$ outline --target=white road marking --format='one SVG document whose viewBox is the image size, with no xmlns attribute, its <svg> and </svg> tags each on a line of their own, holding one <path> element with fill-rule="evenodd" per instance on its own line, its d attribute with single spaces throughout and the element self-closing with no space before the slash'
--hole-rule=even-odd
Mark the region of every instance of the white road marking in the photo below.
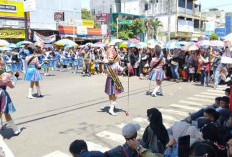
<svg viewBox="0 0 232 157">
<path fill-rule="evenodd" d="M 163 124 L 167 129 L 171 127 L 172 125 L 164 122 Z"/>
<path fill-rule="evenodd" d="M 225 94 L 217 93 L 213 93 L 203 92 L 200 94 L 211 95 L 212 95 L 216 97 L 219 96 L 223 96 Z"/>
<path fill-rule="evenodd" d="M 5 143 L 1 135 L 0 136 L 0 147 L 3 149 L 0 151 L 4 151 L 2 152 L 4 153 L 6 157 L 14 157 L 14 155 L 7 145 Z"/>
<path fill-rule="evenodd" d="M 139 118 L 134 118 L 133 121 L 141 123 L 144 123 L 149 124 L 148 120 L 145 118 L 137 117 Z"/>
<path fill-rule="evenodd" d="M 211 99 L 215 99 L 215 96 L 202 95 L 193 95 L 196 97 L 206 98 Z"/>
<path fill-rule="evenodd" d="M 172 105 L 168 105 L 171 107 L 184 109 L 193 111 L 197 111 L 201 109 L 202 108 L 196 107 L 192 107 L 183 105 L 175 104 L 170 104 Z"/>
<path fill-rule="evenodd" d="M 125 143 L 125 139 L 122 135 L 118 134 L 108 131 L 103 131 L 96 134 L 99 138 L 100 137 L 105 138 L 109 140 L 111 140 L 120 144 L 121 144 Z"/>
<path fill-rule="evenodd" d="M 198 102 L 188 101 L 184 100 L 180 100 L 179 103 L 188 104 L 196 106 L 202 106 L 204 105 Z"/>
<path fill-rule="evenodd" d="M 221 90 L 216 90 L 210 89 L 212 90 L 208 90 L 206 91 L 216 93 L 220 93 L 224 94 L 226 92 Z"/>
<path fill-rule="evenodd" d="M 198 101 L 211 103 L 215 101 L 213 100 L 203 99 L 191 97 L 187 98 L 189 100 L 193 100 Z"/>
<path fill-rule="evenodd" d="M 172 121 L 179 121 L 179 120 L 171 116 L 166 115 L 162 114 L 163 121 L 167 120 Z"/>
<path fill-rule="evenodd" d="M 44 157 L 71 157 L 71 156 L 66 154 L 59 151 L 55 151 L 47 155 L 43 156 Z"/>
<path fill-rule="evenodd" d="M 105 152 L 111 149 L 106 147 L 105 147 L 98 144 L 92 142 L 86 141 L 88 148 L 89 151 L 98 151 Z"/>
<path fill-rule="evenodd" d="M 159 111 L 163 113 L 164 111 L 164 113 L 177 114 L 183 116 L 188 116 L 190 115 L 186 112 L 179 111 L 168 109 L 159 109 Z"/>
</svg>

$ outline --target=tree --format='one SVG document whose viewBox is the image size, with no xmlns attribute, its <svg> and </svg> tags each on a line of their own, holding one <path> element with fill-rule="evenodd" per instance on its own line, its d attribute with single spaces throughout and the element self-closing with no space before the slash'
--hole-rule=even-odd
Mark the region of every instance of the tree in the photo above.
<svg viewBox="0 0 232 157">
<path fill-rule="evenodd" d="M 145 28 L 143 24 L 143 21 L 144 20 L 136 18 L 138 19 L 133 20 L 131 24 L 119 25 L 119 38 L 124 40 L 128 40 L 130 38 L 134 38 L 138 35 L 144 32 L 145 30 Z M 110 26 L 113 26 L 115 31 L 117 28 L 117 25 L 118 24 L 114 23 Z M 117 32 L 114 32 L 113 36 L 114 35 L 115 37 Z M 124 20 L 128 20 L 126 19 L 121 19 Z"/>
<path fill-rule="evenodd" d="M 95 28 L 98 27 L 98 24 L 95 17 L 93 17 L 88 9 L 82 9 L 81 12 L 81 16 L 83 20 L 90 20 L 94 21 L 94 26 Z"/>
<path fill-rule="evenodd" d="M 81 12 L 82 19 L 87 20 L 93 20 L 93 18 L 89 10 L 85 9 L 82 9 Z"/>
<path fill-rule="evenodd" d="M 148 38 L 154 39 L 152 38 L 156 39 L 158 34 L 158 29 L 159 27 L 163 27 L 162 22 L 157 19 L 155 20 L 151 20 L 150 19 L 149 24 L 150 22 L 149 27 L 146 27 L 146 31 L 148 34 Z"/>
<path fill-rule="evenodd" d="M 216 33 L 212 33 L 210 36 L 210 40 L 218 40 L 219 37 L 218 36 Z"/>
</svg>

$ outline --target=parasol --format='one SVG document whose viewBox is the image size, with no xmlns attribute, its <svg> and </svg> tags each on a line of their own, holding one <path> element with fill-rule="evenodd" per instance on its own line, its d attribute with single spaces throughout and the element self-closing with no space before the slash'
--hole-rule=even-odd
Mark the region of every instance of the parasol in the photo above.
<svg viewBox="0 0 232 157">
<path fill-rule="evenodd" d="M 10 44 L 9 43 L 9 42 L 5 40 L 1 39 L 0 40 L 0 47 L 4 47 Z"/>
<path fill-rule="evenodd" d="M 42 41 L 38 41 L 34 43 L 34 45 L 39 47 L 43 49 L 45 46 L 45 45 Z"/>
<path fill-rule="evenodd" d="M 78 46 L 74 41 L 67 39 L 62 39 L 58 41 L 53 45 L 60 46 L 64 46 L 73 47 L 77 47 Z"/>
<path fill-rule="evenodd" d="M 124 41 L 120 39 L 115 39 L 111 41 L 109 45 L 112 46 L 117 45 L 115 44 L 120 43 Z"/>
</svg>

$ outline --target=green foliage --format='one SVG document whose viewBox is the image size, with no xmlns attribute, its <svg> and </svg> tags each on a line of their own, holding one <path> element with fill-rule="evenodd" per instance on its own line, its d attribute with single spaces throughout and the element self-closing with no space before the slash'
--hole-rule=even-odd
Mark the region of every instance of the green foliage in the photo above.
<svg viewBox="0 0 232 157">
<path fill-rule="evenodd" d="M 212 33 L 210 36 L 210 40 L 218 40 L 219 37 L 218 36 L 216 33 Z"/>
<path fill-rule="evenodd" d="M 98 26 L 98 24 L 95 17 L 93 17 L 88 9 L 82 9 L 81 11 L 81 15 L 83 20 L 90 20 L 94 21 L 94 27 L 97 28 Z"/>
<path fill-rule="evenodd" d="M 144 28 L 143 20 L 141 19 L 137 19 L 133 20 L 131 24 L 125 25 L 119 25 L 119 38 L 123 40 L 128 40 L 129 38 L 133 38 L 142 33 L 145 31 L 145 26 Z M 116 36 L 117 25 L 118 24 L 114 23 L 110 26 L 114 27 L 115 31 L 116 32 L 112 35 Z M 125 20 L 127 19 L 123 19 L 121 20 Z"/>
<path fill-rule="evenodd" d="M 85 9 L 82 9 L 81 12 L 82 19 L 87 20 L 93 20 L 93 18 L 89 10 Z"/>
<path fill-rule="evenodd" d="M 154 39 L 152 38 L 156 39 L 158 34 L 158 29 L 159 27 L 163 27 L 163 24 L 157 19 L 155 20 L 150 20 L 150 25 L 147 29 L 146 27 L 146 30 L 148 34 L 149 38 Z"/>
</svg>

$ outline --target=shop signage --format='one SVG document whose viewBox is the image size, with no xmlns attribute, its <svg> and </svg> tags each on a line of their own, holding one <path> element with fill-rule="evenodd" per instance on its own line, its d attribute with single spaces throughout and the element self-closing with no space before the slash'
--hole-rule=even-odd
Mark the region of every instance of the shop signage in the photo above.
<svg viewBox="0 0 232 157">
<path fill-rule="evenodd" d="M 60 22 L 58 21 L 64 21 L 64 12 L 55 12 L 54 15 L 54 21 Z"/>
<path fill-rule="evenodd" d="M 94 28 L 94 21 L 88 20 L 82 20 L 82 26 L 86 26 L 88 28 Z"/>
<path fill-rule="evenodd" d="M 1 0 L 0 1 L 0 17 L 6 18 L 23 19 L 24 19 L 24 7 L 22 2 L 11 1 Z"/>
<path fill-rule="evenodd" d="M 0 38 L 13 38 L 20 39 L 18 38 L 23 39 L 25 38 L 25 30 L 21 30 L 7 29 L 4 29 L 0 30 Z"/>
<path fill-rule="evenodd" d="M 13 12 L 13 13 L 17 12 L 17 6 L 15 5 L 1 4 L 0 5 L 0 11 L 3 12 Z"/>
</svg>

